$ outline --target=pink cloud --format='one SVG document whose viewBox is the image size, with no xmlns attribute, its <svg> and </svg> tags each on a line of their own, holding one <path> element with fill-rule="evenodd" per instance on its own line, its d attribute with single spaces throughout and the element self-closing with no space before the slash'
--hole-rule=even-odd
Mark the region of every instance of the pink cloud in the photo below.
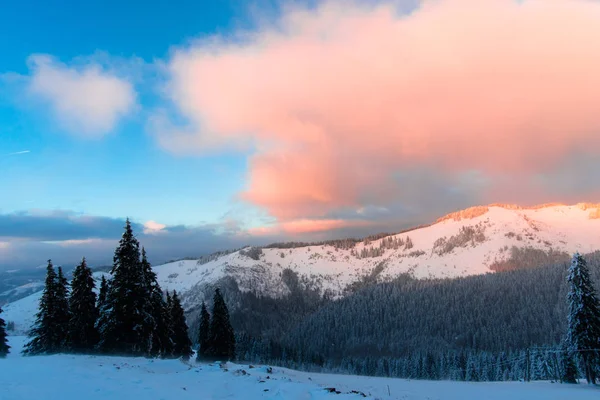
<svg viewBox="0 0 600 400">
<path fill-rule="evenodd" d="M 341 219 L 327 219 L 323 220 L 305 219 L 298 219 L 283 222 L 273 226 L 252 228 L 247 231 L 252 235 L 262 236 L 279 235 L 285 234 L 287 235 L 291 235 L 315 233 L 351 227 L 362 227 L 370 225 L 370 222 L 361 220 L 348 221 Z"/>
<path fill-rule="evenodd" d="M 151 220 L 144 223 L 144 231 L 143 229 L 144 234 L 157 234 L 165 232 L 163 230 L 166 226 L 166 225 L 158 223 L 154 221 Z"/>
<path fill-rule="evenodd" d="M 174 151 L 203 151 L 252 144 L 255 150 L 249 162 L 249 181 L 242 198 L 267 210 L 282 223 L 324 216 L 339 207 L 363 207 L 362 198 L 367 192 L 375 204 L 383 204 L 392 194 L 391 172 L 420 165 L 453 174 L 476 170 L 488 176 L 529 176 L 556 168 L 570 155 L 577 151 L 600 152 L 600 89 L 600 3 L 584 0 L 531 0 L 520 3 L 508 0 L 449 0 L 425 1 L 409 15 L 397 15 L 393 2 L 369 7 L 339 0 L 323 4 L 314 10 L 288 9 L 277 23 L 244 35 L 235 43 L 217 37 L 176 51 L 170 63 L 170 98 L 191 124 L 176 130 L 164 116 L 158 116 L 157 134 L 162 144 Z M 303 230 L 303 221 L 287 228 Z"/>
</svg>

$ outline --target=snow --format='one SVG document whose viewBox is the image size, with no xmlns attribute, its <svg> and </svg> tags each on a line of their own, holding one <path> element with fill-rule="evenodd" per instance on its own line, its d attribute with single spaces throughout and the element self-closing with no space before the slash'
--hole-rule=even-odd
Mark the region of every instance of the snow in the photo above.
<svg viewBox="0 0 600 400">
<path fill-rule="evenodd" d="M 247 365 L 227 364 L 227 371 L 220 368 L 218 364 L 185 363 L 178 360 L 157 360 L 137 358 L 94 356 L 60 355 L 32 357 L 22 357 L 19 351 L 25 342 L 25 337 L 13 337 L 9 338 L 13 352 L 5 359 L 0 359 L 0 383 L 2 400 L 143 399 L 179 400 L 244 399 L 299 399 L 330 400 L 359 399 L 364 397 L 351 391 L 364 392 L 368 399 L 437 400 L 481 399 L 498 400 L 533 400 L 537 399 L 556 400 L 583 400 L 600 398 L 600 388 L 586 385 L 563 385 L 546 382 L 472 383 L 441 381 L 416 381 L 343 375 L 308 373 L 274 367 L 271 374 L 264 365 L 252 369 Z M 338 394 L 328 392 L 327 387 L 333 387 L 342 393 Z"/>
</svg>

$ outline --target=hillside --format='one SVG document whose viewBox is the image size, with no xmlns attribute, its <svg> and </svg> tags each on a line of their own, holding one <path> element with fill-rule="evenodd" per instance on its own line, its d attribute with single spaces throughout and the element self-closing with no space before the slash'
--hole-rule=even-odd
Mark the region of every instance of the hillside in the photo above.
<svg viewBox="0 0 600 400">
<path fill-rule="evenodd" d="M 336 298 L 342 297 L 357 287 L 367 284 L 389 281 L 402 274 L 408 274 L 418 279 L 461 277 L 539 265 L 565 260 L 575 251 L 588 252 L 600 248 L 600 204 L 579 204 L 570 206 L 562 205 L 549 205 L 526 208 L 508 205 L 476 207 L 450 214 L 429 225 L 373 240 L 341 240 L 317 245 L 281 244 L 263 248 L 251 248 L 212 256 L 197 260 L 182 260 L 154 267 L 162 288 L 181 292 L 184 305 L 188 310 L 206 298 L 213 285 L 225 278 L 232 278 L 241 292 L 253 292 L 272 297 L 280 297 L 289 293 L 296 286 Z M 34 315 L 38 293 L 5 306 L 5 318 L 10 321 L 24 321 L 24 314 Z"/>
</svg>

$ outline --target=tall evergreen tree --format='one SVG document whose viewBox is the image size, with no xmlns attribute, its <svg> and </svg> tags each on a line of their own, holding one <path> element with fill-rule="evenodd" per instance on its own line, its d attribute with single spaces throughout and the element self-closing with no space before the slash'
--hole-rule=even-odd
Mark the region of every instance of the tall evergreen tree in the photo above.
<svg viewBox="0 0 600 400">
<path fill-rule="evenodd" d="M 583 370 L 589 384 L 595 384 L 597 377 L 597 370 L 600 365 L 600 305 L 594 288 L 590 278 L 586 260 L 577 252 L 573 257 L 569 270 L 568 279 L 570 286 L 568 295 L 569 311 L 568 320 L 567 341 L 570 351 L 577 354 L 581 361 Z"/>
<path fill-rule="evenodd" d="M 98 297 L 97 305 L 97 309 L 100 313 L 100 310 L 104 308 L 108 291 L 108 282 L 105 277 L 106 276 L 102 276 L 99 292 Z"/>
<path fill-rule="evenodd" d="M 98 334 L 95 325 L 98 315 L 96 304 L 95 284 L 91 270 L 87 265 L 84 257 L 81 262 L 75 269 L 71 286 L 71 295 L 69 299 L 69 307 L 71 314 L 69 325 L 68 346 L 71 351 L 81 353 L 89 352 L 93 350 L 98 340 Z"/>
<path fill-rule="evenodd" d="M 60 336 L 60 330 L 58 327 L 58 322 L 56 316 L 57 307 L 58 307 L 56 294 L 58 282 L 56 273 L 51 260 L 48 260 L 47 270 L 44 289 L 40 300 L 38 313 L 36 315 L 36 320 L 32 328 L 29 333 L 30 340 L 26 345 L 23 351 L 24 355 L 49 354 L 60 351 L 64 338 Z"/>
<path fill-rule="evenodd" d="M 171 318 L 173 329 L 173 356 L 177 357 L 181 357 L 187 360 L 193 354 L 191 341 L 189 337 L 184 311 L 176 291 L 174 291 L 172 297 Z"/>
<path fill-rule="evenodd" d="M 6 329 L 6 324 L 4 320 L 1 316 L 1 315 L 3 311 L 1 307 L 0 308 L 0 358 L 5 358 L 9 352 L 10 347 L 8 344 Z"/>
<path fill-rule="evenodd" d="M 232 360 L 235 356 L 235 337 L 233 329 L 231 325 L 228 309 L 222 296 L 219 288 L 216 288 L 214 296 L 212 317 L 211 319 L 209 341 L 209 351 L 207 355 L 211 357 L 226 360 Z"/>
<path fill-rule="evenodd" d="M 115 252 L 111 273 L 113 277 L 106 298 L 106 304 L 100 315 L 98 323 L 98 329 L 100 336 L 98 347 L 100 351 L 108 353 L 134 355 L 145 355 L 150 354 L 154 321 L 152 315 L 151 302 L 140 258 L 139 243 L 135 237 L 129 219 L 127 219 L 124 233 Z"/>
<path fill-rule="evenodd" d="M 69 300 L 69 284 L 63 272 L 62 268 L 59 265 L 56 283 L 56 299 L 57 303 L 56 312 L 56 323 L 57 335 L 61 338 L 60 341 L 59 351 L 63 351 L 67 349 L 68 345 L 69 323 L 70 319 Z"/>
<path fill-rule="evenodd" d="M 199 331 L 198 342 L 199 346 L 197 355 L 197 359 L 200 360 L 205 357 L 210 353 L 209 349 L 210 343 L 210 316 L 207 309 L 205 302 L 203 300 L 201 307 L 200 318 Z"/>
<path fill-rule="evenodd" d="M 159 356 L 164 357 L 170 356 L 173 350 L 173 344 L 172 340 L 173 334 L 170 322 L 170 315 L 171 311 L 164 300 L 162 291 L 158 283 L 156 274 L 152 270 L 151 265 L 148 261 L 145 249 L 142 247 L 142 257 L 141 262 L 146 290 L 150 295 L 151 311 L 154 322 L 151 334 L 152 339 L 150 355 L 155 357 Z"/>
</svg>

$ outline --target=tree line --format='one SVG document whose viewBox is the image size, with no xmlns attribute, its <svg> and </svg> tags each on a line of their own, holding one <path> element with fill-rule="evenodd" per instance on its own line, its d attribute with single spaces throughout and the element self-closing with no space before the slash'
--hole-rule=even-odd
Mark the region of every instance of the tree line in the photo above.
<svg viewBox="0 0 600 400">
<path fill-rule="evenodd" d="M 35 321 L 29 333 L 30 339 L 23 350 L 24 355 L 65 353 L 96 354 L 189 359 L 193 353 L 184 311 L 177 291 L 163 293 L 144 249 L 135 237 L 129 220 L 127 220 L 124 233 L 115 251 L 109 280 L 103 275 L 97 297 L 92 271 L 87 265 L 85 259 L 75 268 L 71 284 L 65 277 L 60 266 L 56 272 L 51 260 L 48 261 L 45 284 Z M 214 295 L 214 305 L 212 317 L 203 303 L 205 323 L 200 333 L 204 339 L 198 351 L 198 359 L 229 360 L 235 358 L 235 336 L 229 320 L 228 309 L 218 288 Z M 2 326 L 0 322 L 0 344 L 2 337 Z"/>
</svg>

